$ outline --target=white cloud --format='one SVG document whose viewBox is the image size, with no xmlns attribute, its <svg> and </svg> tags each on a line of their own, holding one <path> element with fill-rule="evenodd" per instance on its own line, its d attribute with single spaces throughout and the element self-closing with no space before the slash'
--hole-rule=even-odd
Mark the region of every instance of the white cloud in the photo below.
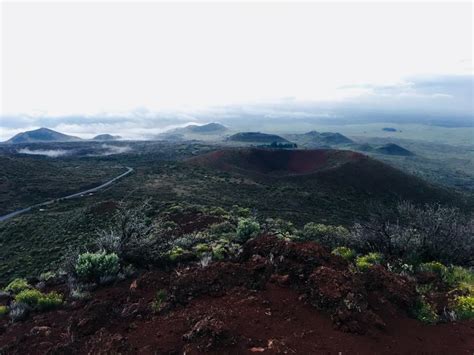
<svg viewBox="0 0 474 355">
<path fill-rule="evenodd" d="M 23 148 L 16 151 L 21 154 L 34 155 L 38 155 L 47 156 L 53 158 L 69 155 L 71 152 L 67 150 L 60 149 L 48 150 L 44 150 L 40 149 L 32 150 L 28 148 Z"/>
<path fill-rule="evenodd" d="M 207 106 L 268 101 L 292 96 L 298 100 L 339 100 L 364 93 L 364 89 L 340 90 L 341 86 L 352 84 L 386 85 L 399 82 L 405 77 L 420 73 L 453 74 L 472 70 L 472 4 L 468 3 L 301 3 L 120 3 L 10 3 L 3 3 L 2 29 L 3 67 L 2 79 L 3 115 L 25 113 L 37 117 L 74 115 L 101 116 L 105 119 L 126 116 L 154 119 L 157 112 L 176 108 L 187 113 Z"/>
</svg>

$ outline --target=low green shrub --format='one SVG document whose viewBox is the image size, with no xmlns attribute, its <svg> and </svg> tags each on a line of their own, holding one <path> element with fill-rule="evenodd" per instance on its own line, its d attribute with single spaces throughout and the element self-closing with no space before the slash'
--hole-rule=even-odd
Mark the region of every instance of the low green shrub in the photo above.
<svg viewBox="0 0 474 355">
<path fill-rule="evenodd" d="M 256 237 L 260 232 L 260 225 L 255 219 L 249 218 L 243 218 L 238 221 L 238 223 L 236 231 L 237 237 L 241 242 L 245 242 L 250 239 Z"/>
<path fill-rule="evenodd" d="M 0 305 L 0 317 L 8 314 L 8 307 L 4 305 Z"/>
<path fill-rule="evenodd" d="M 167 295 L 166 290 L 162 289 L 158 291 L 157 292 L 151 305 L 153 312 L 157 313 L 162 310 L 163 304 L 166 300 Z"/>
<path fill-rule="evenodd" d="M 457 297 L 454 301 L 454 305 L 453 310 L 455 311 L 456 315 L 459 319 L 470 319 L 474 318 L 474 296 L 470 295 L 468 296 L 461 296 Z"/>
<path fill-rule="evenodd" d="M 445 275 L 448 270 L 448 268 L 443 264 L 437 261 L 431 261 L 433 262 L 424 263 L 419 266 L 419 270 L 423 272 L 429 272 L 434 273 L 441 277 Z"/>
<path fill-rule="evenodd" d="M 52 309 L 62 304 L 63 300 L 62 296 L 56 292 L 51 292 L 47 294 L 44 294 L 38 290 L 34 289 L 28 289 L 22 291 L 15 296 L 15 302 L 25 304 L 31 307 L 31 308 L 40 310 L 40 311 Z"/>
<path fill-rule="evenodd" d="M 333 249 L 341 245 L 347 245 L 349 242 L 350 232 L 346 228 L 342 226 L 338 226 L 328 225 L 317 223 L 312 222 L 305 225 L 299 236 L 301 240 L 308 241 L 313 241 L 318 243 L 331 249 Z"/>
<path fill-rule="evenodd" d="M 426 324 L 432 324 L 436 323 L 439 319 L 439 317 L 431 304 L 427 302 L 424 298 L 420 298 L 420 299 L 416 304 L 414 309 L 413 310 L 413 314 L 415 318 L 422 322 Z"/>
<path fill-rule="evenodd" d="M 353 250 L 347 247 L 346 247 L 343 246 L 335 248 L 332 252 L 332 254 L 337 255 L 343 258 L 348 261 L 352 261 L 354 260 L 356 256 L 356 252 Z"/>
<path fill-rule="evenodd" d="M 241 207 L 237 205 L 234 205 L 232 208 L 232 213 L 237 216 L 241 218 L 249 218 L 251 215 L 251 210 L 248 208 Z"/>
<path fill-rule="evenodd" d="M 63 296 L 58 293 L 53 291 L 47 294 L 43 294 L 43 295 L 38 301 L 38 309 L 42 311 L 53 309 L 59 306 L 63 303 Z"/>
<path fill-rule="evenodd" d="M 41 274 L 40 273 L 39 280 L 42 281 L 48 281 L 52 280 L 57 276 L 56 273 L 55 273 L 51 271 L 47 271 L 49 272 L 45 272 Z"/>
<path fill-rule="evenodd" d="M 240 245 L 232 242 L 224 238 L 218 240 L 211 243 L 212 255 L 213 259 L 220 260 L 237 255 L 240 250 Z"/>
<path fill-rule="evenodd" d="M 221 244 L 216 244 L 212 249 L 212 255 L 214 259 L 218 260 L 222 260 L 225 258 L 226 254 L 226 250 L 225 245 Z"/>
<path fill-rule="evenodd" d="M 458 266 L 450 266 L 446 271 L 443 276 L 443 281 L 448 285 L 453 288 L 457 288 L 467 292 L 470 294 L 474 294 L 474 272 L 466 268 Z"/>
<path fill-rule="evenodd" d="M 215 235 L 219 235 L 236 232 L 235 231 L 235 225 L 234 225 L 228 221 L 224 221 L 224 222 L 212 224 L 209 228 L 209 232 Z"/>
<path fill-rule="evenodd" d="M 75 270 L 79 278 L 90 281 L 96 281 L 103 277 L 115 276 L 118 272 L 120 267 L 118 255 L 114 253 L 108 253 L 104 252 L 91 253 L 87 252 L 79 255 L 75 266 Z"/>
<path fill-rule="evenodd" d="M 15 294 L 19 293 L 24 290 L 31 289 L 32 289 L 32 287 L 28 282 L 26 279 L 18 278 L 12 281 L 6 286 L 4 290 L 11 293 Z"/>
<path fill-rule="evenodd" d="M 194 247 L 194 251 L 195 251 L 198 257 L 202 256 L 203 254 L 211 252 L 212 250 L 211 246 L 210 246 L 207 244 L 203 243 L 199 243 Z"/>
<path fill-rule="evenodd" d="M 380 253 L 378 253 L 373 252 L 366 255 L 358 257 L 356 260 L 356 266 L 361 270 L 366 270 L 372 266 L 376 264 L 380 264 L 381 263 L 383 259 L 383 255 Z"/>
<path fill-rule="evenodd" d="M 266 233 L 279 237 L 287 239 L 291 239 L 294 238 L 294 234 L 296 230 L 292 222 L 288 221 L 278 218 L 275 219 L 271 218 L 266 218 L 265 222 L 263 227 Z"/>
<path fill-rule="evenodd" d="M 217 216 L 227 216 L 228 214 L 228 212 L 224 209 L 221 207 L 213 207 L 209 209 L 209 214 Z"/>
<path fill-rule="evenodd" d="M 185 254 L 185 250 L 182 247 L 178 246 L 174 246 L 169 252 L 169 258 L 171 261 L 175 261 L 183 255 Z"/>
<path fill-rule="evenodd" d="M 39 290 L 33 289 L 29 289 L 19 292 L 15 297 L 15 301 L 18 303 L 22 303 L 34 308 L 35 307 L 37 306 L 39 300 L 43 295 Z"/>
</svg>

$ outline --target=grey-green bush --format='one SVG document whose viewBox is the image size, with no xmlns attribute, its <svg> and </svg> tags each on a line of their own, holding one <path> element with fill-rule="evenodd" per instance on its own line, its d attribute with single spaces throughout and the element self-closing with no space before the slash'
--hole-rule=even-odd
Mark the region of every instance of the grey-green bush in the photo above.
<svg viewBox="0 0 474 355">
<path fill-rule="evenodd" d="M 312 222 L 305 225 L 299 236 L 301 240 L 308 241 L 313 241 L 327 247 L 331 250 L 339 246 L 345 246 L 349 244 L 350 232 L 346 228 L 342 226 L 337 226 L 314 223 Z"/>
<path fill-rule="evenodd" d="M 243 218 L 238 221 L 238 223 L 236 231 L 237 237 L 241 242 L 245 242 L 250 239 L 256 237 L 260 232 L 260 226 L 258 222 L 254 219 L 250 218 Z"/>
<path fill-rule="evenodd" d="M 77 260 L 75 269 L 77 276 L 81 279 L 89 281 L 99 281 L 103 277 L 115 276 L 119 270 L 119 259 L 116 253 L 107 253 L 103 250 L 102 252 L 92 253 L 87 252 L 87 253 L 80 254 Z"/>
</svg>

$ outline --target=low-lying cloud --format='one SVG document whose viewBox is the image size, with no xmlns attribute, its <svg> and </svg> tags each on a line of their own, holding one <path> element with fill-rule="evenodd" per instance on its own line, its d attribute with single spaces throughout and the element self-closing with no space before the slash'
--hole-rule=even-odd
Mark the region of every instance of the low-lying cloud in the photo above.
<svg viewBox="0 0 474 355">
<path fill-rule="evenodd" d="M 126 153 L 132 150 L 133 149 L 129 146 L 117 146 L 105 144 L 103 144 L 102 147 L 104 150 L 105 151 L 98 155 L 100 155 L 105 156 L 117 154 L 121 154 Z"/>
<path fill-rule="evenodd" d="M 16 151 L 20 154 L 37 155 L 46 156 L 48 157 L 55 158 L 68 155 L 71 153 L 70 151 L 61 149 L 47 150 L 40 149 L 32 150 L 28 148 L 23 148 Z"/>
</svg>

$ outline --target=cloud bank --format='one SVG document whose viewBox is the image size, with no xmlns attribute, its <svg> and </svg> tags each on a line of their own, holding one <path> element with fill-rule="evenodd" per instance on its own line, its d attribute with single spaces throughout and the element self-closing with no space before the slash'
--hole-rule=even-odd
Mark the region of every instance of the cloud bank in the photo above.
<svg viewBox="0 0 474 355">
<path fill-rule="evenodd" d="M 23 148 L 16 151 L 20 154 L 35 155 L 47 156 L 48 157 L 55 158 L 65 156 L 71 154 L 71 152 L 67 150 L 60 149 L 50 150 L 44 150 L 40 149 L 32 150 L 28 148 Z"/>
</svg>

